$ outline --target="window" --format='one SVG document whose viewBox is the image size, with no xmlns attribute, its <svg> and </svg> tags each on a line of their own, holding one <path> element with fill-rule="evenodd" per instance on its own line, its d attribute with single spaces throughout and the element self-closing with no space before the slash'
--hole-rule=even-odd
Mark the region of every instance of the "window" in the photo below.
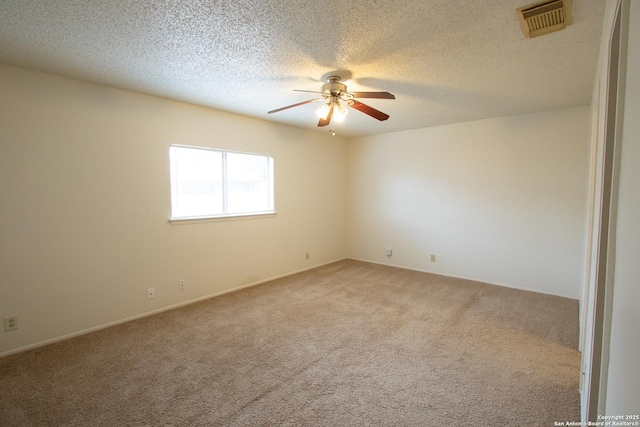
<svg viewBox="0 0 640 427">
<path fill-rule="evenodd" d="M 171 145 L 170 151 L 171 198 L 172 202 L 172 220 L 233 216 L 256 215 L 274 213 L 273 182 L 273 158 L 267 155 L 233 152 L 207 148 Z"/>
</svg>

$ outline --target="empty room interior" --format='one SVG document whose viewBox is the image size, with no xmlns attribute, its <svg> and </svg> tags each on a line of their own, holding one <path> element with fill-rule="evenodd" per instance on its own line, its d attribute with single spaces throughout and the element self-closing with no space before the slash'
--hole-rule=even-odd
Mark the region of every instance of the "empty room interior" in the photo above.
<svg viewBox="0 0 640 427">
<path fill-rule="evenodd" d="M 174 1 L 121 2 L 108 0 L 42 2 L 0 0 L 0 318 L 0 425 L 428 425 L 587 425 L 575 423 L 617 421 L 640 426 L 640 196 L 640 4 L 634 0 L 460 1 Z"/>
</svg>

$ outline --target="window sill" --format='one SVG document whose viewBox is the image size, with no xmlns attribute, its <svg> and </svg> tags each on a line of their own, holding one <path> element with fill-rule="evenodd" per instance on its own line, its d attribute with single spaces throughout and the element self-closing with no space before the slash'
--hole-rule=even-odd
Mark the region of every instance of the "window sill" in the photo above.
<svg viewBox="0 0 640 427">
<path fill-rule="evenodd" d="M 198 217 L 180 218 L 172 218 L 167 221 L 172 225 L 181 225 L 214 222 L 227 221 L 248 220 L 274 217 L 278 214 L 275 211 L 272 212 L 231 215 Z"/>
</svg>

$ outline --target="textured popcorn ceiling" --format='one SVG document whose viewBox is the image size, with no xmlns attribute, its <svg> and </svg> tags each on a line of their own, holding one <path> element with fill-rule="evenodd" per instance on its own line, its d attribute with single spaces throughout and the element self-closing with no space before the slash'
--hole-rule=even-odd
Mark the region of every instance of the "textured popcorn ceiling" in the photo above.
<svg viewBox="0 0 640 427">
<path fill-rule="evenodd" d="M 589 104 L 593 88 L 605 0 L 573 0 L 573 25 L 562 31 L 534 39 L 524 39 L 513 10 L 532 2 L 528 0 L 453 1 L 449 0 L 351 0 L 341 1 L 277 0 L 235 0 L 221 1 L 187 0 L 143 1 L 101 0 L 0 0 L 0 62 L 194 103 L 231 112 L 325 132 L 328 128 L 316 128 L 315 103 L 269 115 L 267 111 L 316 97 L 291 89 L 320 90 L 323 76 L 340 69 L 350 91 L 388 91 L 396 94 L 397 100 L 366 99 L 366 103 L 392 116 L 382 123 L 352 109 L 344 123 L 332 126 L 342 136 L 353 137 Z"/>
</svg>

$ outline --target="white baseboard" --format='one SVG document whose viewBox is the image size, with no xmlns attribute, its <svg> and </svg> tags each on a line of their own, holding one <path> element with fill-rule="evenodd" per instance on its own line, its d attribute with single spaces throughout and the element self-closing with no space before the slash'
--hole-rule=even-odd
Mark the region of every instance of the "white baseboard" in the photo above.
<svg viewBox="0 0 640 427">
<path fill-rule="evenodd" d="M 473 281 L 492 285 L 515 289 L 560 297 L 580 301 L 573 297 L 565 295 L 533 289 L 498 282 L 494 282 L 476 278 L 467 277 L 444 273 L 436 271 L 421 269 L 399 265 L 389 263 L 385 263 L 363 259 L 347 257 L 349 259 L 375 264 L 421 272 L 427 273 L 460 279 Z"/>
<path fill-rule="evenodd" d="M 334 260 L 280 275 L 227 289 L 210 294 L 157 309 L 121 319 L 104 324 L 38 342 L 0 353 L 0 358 L 8 356 L 51 344 L 111 327 L 127 322 L 150 316 L 167 311 L 222 295 L 261 284 L 284 277 L 289 276 L 337 262 L 346 259 L 345 257 Z"/>
</svg>

